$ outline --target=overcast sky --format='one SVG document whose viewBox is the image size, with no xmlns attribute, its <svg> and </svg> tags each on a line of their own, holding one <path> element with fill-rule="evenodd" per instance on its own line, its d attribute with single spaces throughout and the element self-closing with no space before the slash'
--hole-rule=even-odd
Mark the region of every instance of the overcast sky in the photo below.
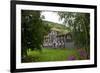
<svg viewBox="0 0 100 73">
<path fill-rule="evenodd" d="M 55 12 L 45 11 L 40 14 L 43 15 L 44 15 L 45 19 L 43 20 L 45 20 L 58 23 L 63 24 L 63 21 L 59 20 L 59 14 L 58 16 L 57 12 Z"/>
</svg>

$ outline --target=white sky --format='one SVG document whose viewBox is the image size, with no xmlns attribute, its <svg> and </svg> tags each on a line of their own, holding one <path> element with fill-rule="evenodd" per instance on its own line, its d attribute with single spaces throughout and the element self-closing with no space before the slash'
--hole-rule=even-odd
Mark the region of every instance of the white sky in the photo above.
<svg viewBox="0 0 100 73">
<path fill-rule="evenodd" d="M 43 20 L 45 20 L 58 23 L 63 24 L 63 21 L 59 20 L 59 14 L 58 16 L 57 12 L 51 12 L 53 11 L 49 12 L 51 11 L 45 11 L 40 14 L 45 16 L 45 19 Z"/>
</svg>

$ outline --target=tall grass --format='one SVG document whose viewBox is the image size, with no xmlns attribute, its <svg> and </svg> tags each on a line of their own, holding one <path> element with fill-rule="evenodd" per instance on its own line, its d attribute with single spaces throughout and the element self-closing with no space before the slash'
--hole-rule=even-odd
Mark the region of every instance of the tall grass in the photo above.
<svg viewBox="0 0 100 73">
<path fill-rule="evenodd" d="M 42 49 L 42 52 L 36 50 L 32 51 L 30 50 L 27 52 L 28 55 L 26 60 L 24 60 L 24 62 L 48 62 L 48 61 L 66 61 L 69 60 L 69 57 L 73 56 L 75 58 L 75 60 L 79 60 L 80 59 L 80 56 L 78 52 L 76 49 L 61 49 L 60 47 L 59 49 L 57 48 L 57 49 L 52 49 L 52 48 L 44 48 Z M 28 60 L 27 59 L 28 59 Z M 27 60 L 27 61 L 26 61 Z"/>
</svg>

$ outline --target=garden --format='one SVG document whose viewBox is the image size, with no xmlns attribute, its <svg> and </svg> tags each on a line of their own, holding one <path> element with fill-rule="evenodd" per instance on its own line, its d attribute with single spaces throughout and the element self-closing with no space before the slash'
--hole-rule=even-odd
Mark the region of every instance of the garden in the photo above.
<svg viewBox="0 0 100 73">
<path fill-rule="evenodd" d="M 86 60 L 90 58 L 90 14 L 88 13 L 69 12 L 61 12 L 45 11 L 27 10 L 22 10 L 21 13 L 21 61 L 22 63 L 33 62 L 40 62 L 57 61 L 67 61 L 82 60 Z M 74 42 L 74 47 L 72 48 L 67 48 L 73 46 L 65 43 L 68 42 L 69 42 L 72 41 Z M 46 37 L 45 42 L 46 46 L 42 45 L 44 44 L 44 37 Z M 66 36 L 68 34 L 72 35 L 71 36 L 71 38 Z M 51 29 L 53 29 L 54 33 L 51 34 Z M 57 32 L 55 35 L 55 31 Z M 64 40 L 67 39 L 66 41 Z M 56 45 L 59 44 L 58 46 Z M 51 37 L 48 37 L 49 36 Z M 52 44 L 54 45 L 51 45 Z M 49 45 L 51 46 L 48 46 Z"/>
<path fill-rule="evenodd" d="M 87 55 L 85 51 L 86 50 L 81 49 L 77 50 L 79 49 L 60 49 L 62 48 L 57 49 L 45 48 L 43 48 L 42 52 L 37 50 L 31 51 L 31 50 L 30 48 L 27 52 L 28 55 L 27 56 L 23 61 L 24 62 L 42 62 L 55 61 L 67 61 L 80 60 L 86 60 L 87 59 Z"/>
</svg>

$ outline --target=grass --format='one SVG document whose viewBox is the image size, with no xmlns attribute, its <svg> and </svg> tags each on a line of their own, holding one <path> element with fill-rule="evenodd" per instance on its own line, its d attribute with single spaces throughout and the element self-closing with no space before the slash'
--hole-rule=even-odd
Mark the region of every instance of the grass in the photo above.
<svg viewBox="0 0 100 73">
<path fill-rule="evenodd" d="M 75 49 L 59 49 L 61 48 L 57 49 L 59 48 L 55 49 L 48 48 L 44 48 L 43 47 L 42 52 L 36 50 L 32 51 L 30 50 L 26 53 L 28 54 L 27 59 L 29 60 L 23 62 L 42 62 L 55 61 L 67 61 L 70 56 L 74 56 L 76 60 L 79 60 L 80 58 L 78 51 Z"/>
</svg>

